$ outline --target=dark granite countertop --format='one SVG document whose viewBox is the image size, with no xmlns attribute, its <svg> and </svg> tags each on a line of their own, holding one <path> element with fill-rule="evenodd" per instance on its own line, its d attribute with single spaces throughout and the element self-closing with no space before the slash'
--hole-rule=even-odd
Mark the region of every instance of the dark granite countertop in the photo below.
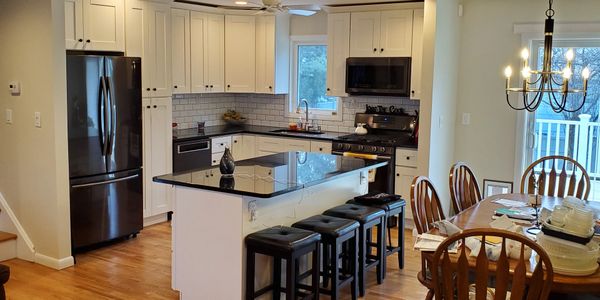
<svg viewBox="0 0 600 300">
<path fill-rule="evenodd" d="M 241 195 L 263 198 L 269 198 L 291 192 L 327 181 L 349 173 L 382 167 L 389 163 L 384 160 L 368 160 L 344 156 L 306 152 L 286 152 L 249 159 L 236 162 L 236 167 L 233 177 L 222 177 L 218 166 L 159 176 L 153 178 L 154 182 Z"/>
<path fill-rule="evenodd" d="M 291 133 L 272 132 L 272 131 L 284 129 L 280 127 L 261 126 L 253 125 L 233 126 L 227 125 L 223 125 L 219 126 L 212 126 L 206 127 L 204 131 L 200 132 L 195 128 L 189 129 L 183 129 L 177 130 L 172 139 L 177 142 L 192 140 L 200 138 L 207 138 L 225 135 L 246 133 L 255 134 L 269 135 L 283 137 L 289 137 L 304 138 L 324 140 L 333 140 L 341 136 L 346 135 L 349 133 L 329 132 L 325 132 L 321 134 Z"/>
</svg>

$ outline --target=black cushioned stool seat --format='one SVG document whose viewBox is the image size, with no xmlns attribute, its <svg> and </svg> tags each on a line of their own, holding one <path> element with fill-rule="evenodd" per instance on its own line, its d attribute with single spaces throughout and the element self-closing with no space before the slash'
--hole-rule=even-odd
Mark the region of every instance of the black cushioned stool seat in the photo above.
<svg viewBox="0 0 600 300">
<path fill-rule="evenodd" d="M 405 201 L 402 199 L 384 203 L 377 203 L 359 202 L 353 199 L 346 202 L 349 204 L 354 204 L 383 209 L 386 213 L 387 244 L 386 245 L 386 261 L 388 256 L 398 253 L 399 268 L 403 270 L 404 262 L 404 255 L 405 251 L 404 244 L 405 237 L 404 236 Z M 391 226 L 389 226 L 392 220 L 392 217 L 397 217 L 397 246 L 393 246 L 391 234 Z M 384 262 L 383 266 L 384 278 L 386 274 L 386 265 Z"/>
<path fill-rule="evenodd" d="M 251 234 L 245 237 L 247 259 L 246 264 L 246 299 L 254 299 L 264 294 L 269 291 L 273 291 L 272 299 L 280 299 L 282 290 L 286 292 L 286 299 L 297 299 L 297 297 L 318 299 L 319 293 L 319 267 L 320 257 L 319 248 L 321 237 L 319 233 L 297 228 L 282 226 L 268 228 Z M 274 261 L 273 266 L 273 283 L 257 291 L 255 291 L 255 256 L 257 253 L 273 257 Z M 311 263 L 312 266 L 311 270 L 303 274 L 298 274 L 299 270 L 299 263 L 298 259 L 308 254 L 312 254 Z M 282 259 L 286 259 L 286 284 L 285 288 L 280 287 L 281 279 L 281 267 Z M 300 287 L 298 282 L 310 276 L 312 281 L 311 286 L 306 286 Z"/>
<path fill-rule="evenodd" d="M 357 299 L 358 277 L 358 240 L 360 223 L 354 220 L 346 219 L 323 215 L 316 215 L 300 221 L 292 226 L 317 232 L 322 235 L 321 243 L 323 256 L 322 265 L 323 285 L 320 289 L 320 292 L 331 296 L 331 299 L 338 299 L 339 295 L 339 289 L 351 283 L 351 289 L 352 299 Z M 347 261 L 348 268 L 339 269 L 339 264 L 340 256 Z M 331 288 L 328 288 L 329 278 L 331 278 Z M 347 249 L 343 254 L 342 249 Z"/>
<path fill-rule="evenodd" d="M 359 232 L 359 268 L 358 272 L 359 284 L 359 293 L 361 297 L 364 296 L 366 284 L 366 271 L 376 267 L 377 283 L 381 284 L 383 280 L 383 268 L 382 263 L 384 262 L 385 252 L 385 217 L 386 215 L 384 210 L 370 207 L 352 204 L 345 204 L 327 210 L 322 214 L 326 215 L 355 220 L 360 223 Z M 377 227 L 377 236 L 376 243 L 367 243 L 367 237 L 371 236 L 372 229 Z M 371 255 L 371 247 L 376 247 L 376 255 Z"/>
</svg>

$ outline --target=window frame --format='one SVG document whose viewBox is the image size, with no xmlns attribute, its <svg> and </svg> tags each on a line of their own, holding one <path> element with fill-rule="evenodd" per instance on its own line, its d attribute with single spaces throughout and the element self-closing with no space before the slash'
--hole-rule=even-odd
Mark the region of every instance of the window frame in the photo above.
<svg viewBox="0 0 600 300">
<path fill-rule="evenodd" d="M 304 117 L 305 113 L 297 113 L 298 104 L 297 104 L 296 100 L 298 92 L 298 84 L 297 80 L 298 70 L 298 46 L 327 46 L 327 35 L 307 35 L 299 36 L 290 36 L 290 59 L 290 87 L 291 89 L 286 100 L 286 117 L 295 118 Z M 343 105 L 340 97 L 331 96 L 337 100 L 337 110 L 333 111 L 333 110 L 309 109 L 309 119 L 328 120 L 334 120 L 341 121 L 343 114 Z M 301 110 L 305 110 L 302 106 Z"/>
</svg>

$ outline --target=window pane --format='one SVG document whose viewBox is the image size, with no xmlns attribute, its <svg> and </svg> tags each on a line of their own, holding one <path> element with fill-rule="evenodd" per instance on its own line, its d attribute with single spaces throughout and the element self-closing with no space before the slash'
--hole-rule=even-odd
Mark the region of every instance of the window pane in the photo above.
<svg viewBox="0 0 600 300">
<path fill-rule="evenodd" d="M 298 45 L 297 80 L 297 102 L 298 106 L 302 107 L 301 99 L 306 99 L 309 104 L 309 108 L 313 109 L 330 110 L 337 111 L 337 101 L 336 97 L 330 97 L 326 96 L 327 51 L 327 46 L 323 45 Z"/>
</svg>

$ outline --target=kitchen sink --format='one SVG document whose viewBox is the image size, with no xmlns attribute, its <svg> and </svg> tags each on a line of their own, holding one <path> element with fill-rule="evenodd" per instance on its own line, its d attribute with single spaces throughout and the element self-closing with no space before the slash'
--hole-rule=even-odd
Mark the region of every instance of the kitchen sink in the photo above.
<svg viewBox="0 0 600 300">
<path fill-rule="evenodd" d="M 310 134 L 317 135 L 324 134 L 324 132 L 320 131 L 310 131 L 298 130 L 280 129 L 276 129 L 278 130 L 269 131 L 274 133 L 293 134 Z"/>
</svg>

